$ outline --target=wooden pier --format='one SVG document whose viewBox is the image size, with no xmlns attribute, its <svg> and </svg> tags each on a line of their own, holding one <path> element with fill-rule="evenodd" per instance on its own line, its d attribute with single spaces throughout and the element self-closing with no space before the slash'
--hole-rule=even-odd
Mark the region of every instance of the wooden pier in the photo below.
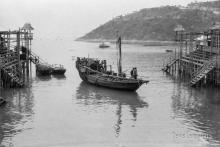
<svg viewBox="0 0 220 147">
<path fill-rule="evenodd" d="M 40 57 L 33 53 L 31 49 L 31 42 L 33 39 L 33 33 L 31 32 L 33 29 L 29 23 L 26 23 L 23 27 L 13 31 L 9 30 L 10 31 L 0 31 L 0 87 L 6 88 L 21 87 L 25 86 L 28 83 L 30 75 L 31 75 L 32 65 L 31 63 L 38 64 L 44 62 Z"/>
<path fill-rule="evenodd" d="M 165 61 L 164 65 L 162 69 L 163 71 L 168 73 L 174 76 L 182 77 L 183 76 L 189 78 L 189 86 L 200 86 L 209 84 L 216 86 L 220 86 L 220 23 L 218 23 L 214 25 L 208 30 L 203 32 L 186 32 L 182 26 L 178 26 L 175 30 L 176 34 L 175 39 L 178 45 L 178 48 L 176 52 L 169 56 L 169 60 Z"/>
</svg>

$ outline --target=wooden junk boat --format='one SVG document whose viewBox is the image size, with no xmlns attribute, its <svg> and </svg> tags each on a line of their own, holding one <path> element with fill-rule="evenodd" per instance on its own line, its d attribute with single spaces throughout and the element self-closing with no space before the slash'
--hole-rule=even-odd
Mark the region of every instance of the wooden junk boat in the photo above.
<svg viewBox="0 0 220 147">
<path fill-rule="evenodd" d="M 118 74 L 113 72 L 112 70 L 108 71 L 107 68 L 106 60 L 101 60 L 90 58 L 83 58 L 77 57 L 76 63 L 76 67 L 82 80 L 88 83 L 94 84 L 94 85 L 106 87 L 121 90 L 132 91 L 136 91 L 141 85 L 145 83 L 147 84 L 150 81 L 143 80 L 139 78 L 135 78 L 131 77 L 130 78 L 126 77 L 125 73 L 122 73 L 121 58 L 121 37 L 119 37 L 117 43 L 119 50 Z"/>
<path fill-rule="evenodd" d="M 63 74 L 67 71 L 66 70 L 63 65 L 59 65 L 56 64 L 52 65 L 52 74 L 57 75 L 65 75 Z"/>
</svg>

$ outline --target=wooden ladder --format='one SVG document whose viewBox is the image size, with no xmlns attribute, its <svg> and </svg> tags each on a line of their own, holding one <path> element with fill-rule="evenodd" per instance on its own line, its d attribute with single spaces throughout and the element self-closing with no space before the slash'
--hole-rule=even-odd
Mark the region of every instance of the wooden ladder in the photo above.
<svg viewBox="0 0 220 147">
<path fill-rule="evenodd" d="M 168 70 L 169 69 L 170 69 L 172 65 L 176 63 L 179 59 L 177 58 L 175 58 L 173 59 L 162 68 L 163 71 L 167 72 Z"/>
<path fill-rule="evenodd" d="M 40 57 L 34 53 L 32 53 L 34 52 L 29 50 L 30 56 L 30 61 L 35 64 L 39 64 L 40 62 Z"/>
<path fill-rule="evenodd" d="M 215 58 L 215 56 L 213 57 L 198 70 L 193 74 L 193 77 L 190 82 L 190 86 L 194 86 L 202 79 L 211 71 L 215 68 L 215 61 L 216 63 Z"/>
<path fill-rule="evenodd" d="M 41 64 L 42 64 L 50 66 L 52 65 L 50 65 L 45 61 L 42 59 L 36 54 L 32 51 L 29 50 L 30 56 L 30 61 L 36 65 Z"/>
</svg>

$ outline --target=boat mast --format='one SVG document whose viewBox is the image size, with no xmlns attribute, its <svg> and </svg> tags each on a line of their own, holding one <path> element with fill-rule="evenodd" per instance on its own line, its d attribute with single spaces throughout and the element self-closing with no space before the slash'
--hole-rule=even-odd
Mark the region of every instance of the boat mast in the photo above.
<svg viewBox="0 0 220 147">
<path fill-rule="evenodd" d="M 119 51 L 118 65 L 118 74 L 121 75 L 122 73 L 122 67 L 121 60 L 122 62 L 121 48 L 121 38 L 122 37 L 118 36 L 117 44 Z"/>
</svg>

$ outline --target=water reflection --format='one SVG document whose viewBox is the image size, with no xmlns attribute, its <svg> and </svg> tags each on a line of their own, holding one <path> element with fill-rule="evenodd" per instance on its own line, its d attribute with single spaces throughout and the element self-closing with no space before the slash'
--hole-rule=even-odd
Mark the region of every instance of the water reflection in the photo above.
<svg viewBox="0 0 220 147">
<path fill-rule="evenodd" d="M 53 75 L 53 77 L 59 80 L 61 80 L 66 79 L 66 76 L 64 75 Z"/>
<path fill-rule="evenodd" d="M 220 114 L 219 116 L 220 108 L 219 102 L 220 100 L 220 93 L 218 88 L 198 88 L 194 89 L 188 88 L 184 86 L 181 84 L 174 84 L 175 86 L 174 87 L 172 99 L 172 107 L 174 112 L 174 116 L 176 119 L 180 119 L 182 123 L 183 123 L 190 129 L 200 133 L 203 134 L 203 139 L 211 143 L 215 143 L 219 144 L 220 142 Z"/>
<path fill-rule="evenodd" d="M 50 76 L 36 76 L 35 80 L 38 82 L 39 81 L 48 81 L 52 79 L 53 78 L 49 75 Z"/>
<path fill-rule="evenodd" d="M 127 92 L 114 90 L 101 87 L 97 87 L 93 85 L 88 84 L 84 82 L 81 82 L 77 90 L 77 98 L 79 102 L 87 106 L 88 105 L 101 105 L 105 104 L 116 105 L 116 114 L 117 120 L 114 126 L 115 132 L 116 132 L 116 136 L 119 136 L 121 128 L 121 124 L 123 123 L 122 116 L 123 115 L 122 110 L 123 106 L 128 106 L 130 110 L 131 114 L 133 118 L 132 121 L 136 121 L 137 120 L 138 110 L 142 108 L 146 108 L 148 107 L 148 103 L 144 102 L 139 95 L 135 92 Z"/>
<path fill-rule="evenodd" d="M 1 107 L 0 108 L 0 143 L 1 145 L 10 146 L 12 142 L 11 141 L 14 135 L 15 135 L 24 130 L 23 126 L 28 120 L 32 119 L 33 113 L 33 104 L 34 106 L 33 99 L 33 95 L 30 88 L 26 88 L 24 89 L 7 89 L 1 90 L 0 96 L 6 99 L 7 103 Z"/>
</svg>

